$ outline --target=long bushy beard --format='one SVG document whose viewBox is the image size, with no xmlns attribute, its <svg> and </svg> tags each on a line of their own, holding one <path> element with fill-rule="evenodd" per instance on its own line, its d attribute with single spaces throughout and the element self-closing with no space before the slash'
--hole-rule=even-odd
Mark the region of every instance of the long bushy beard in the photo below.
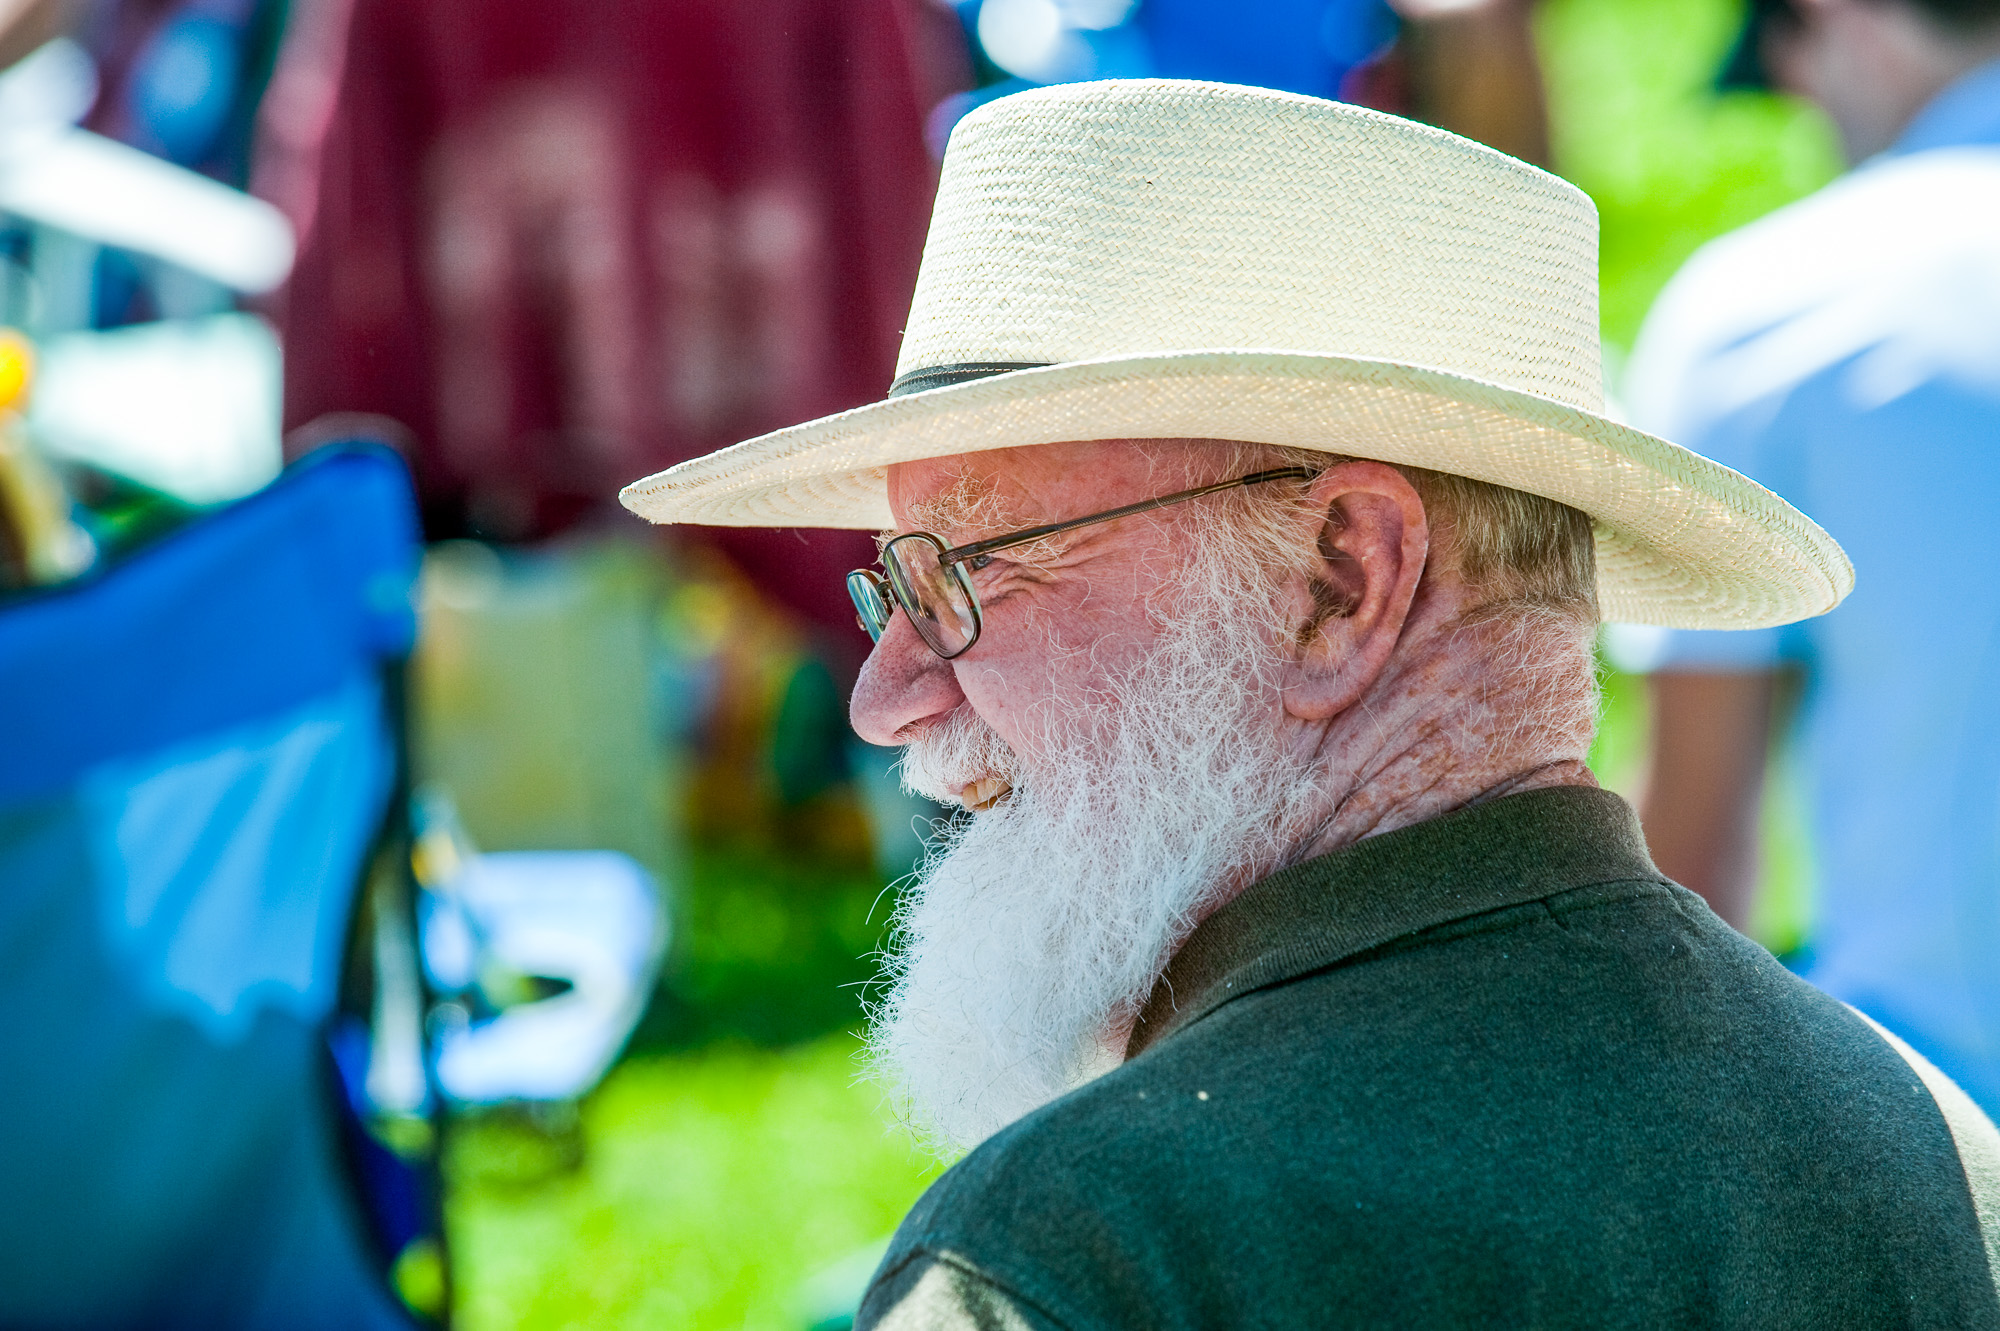
<svg viewBox="0 0 2000 1331">
<path fill-rule="evenodd" d="M 1286 752 L 1276 726 L 1274 625 L 1243 607 L 1268 599 L 1246 594 L 1235 563 L 1203 555 L 1152 652 L 1097 699 L 1073 705 L 1039 725 L 1034 760 L 1024 760 L 966 707 L 907 749 L 903 779 L 914 790 L 942 799 L 972 778 L 997 774 L 1013 786 L 1006 800 L 943 831 L 899 909 L 886 998 L 875 1008 L 869 1053 L 916 1131 L 940 1149 L 966 1148 L 1118 1062 L 1106 1039 L 1128 1025 L 1174 949 L 1217 896 L 1252 873 L 1270 870 L 1296 838 L 1313 791 L 1306 762 Z"/>
</svg>

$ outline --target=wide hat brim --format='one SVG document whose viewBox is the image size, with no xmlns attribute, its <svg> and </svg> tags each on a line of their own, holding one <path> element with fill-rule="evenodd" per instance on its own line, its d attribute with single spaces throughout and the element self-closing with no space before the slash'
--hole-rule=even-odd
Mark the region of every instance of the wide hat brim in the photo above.
<svg viewBox="0 0 2000 1331">
<path fill-rule="evenodd" d="M 1112 438 L 1220 439 L 1317 450 L 1448 472 L 1537 494 L 1581 510 L 1594 520 L 1600 601 L 1606 620 L 1700 629 L 1748 629 L 1789 623 L 1831 610 L 1852 589 L 1853 569 L 1837 542 L 1799 511 L 1757 483 L 1680 446 L 1554 400 L 1439 370 L 1372 359 L 1275 350 L 1223 349 L 1118 356 L 1017 370 L 896 397 L 761 436 L 637 481 L 620 492 L 625 507 L 654 522 L 767 527 L 891 528 L 885 469 L 892 464 L 1004 448 Z"/>
</svg>

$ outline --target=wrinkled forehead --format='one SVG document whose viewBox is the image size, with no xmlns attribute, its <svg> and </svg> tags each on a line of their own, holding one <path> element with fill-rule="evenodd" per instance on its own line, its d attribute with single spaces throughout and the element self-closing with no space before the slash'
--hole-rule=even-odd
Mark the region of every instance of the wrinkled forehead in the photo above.
<svg viewBox="0 0 2000 1331">
<path fill-rule="evenodd" d="M 896 464 L 888 468 L 888 494 L 898 531 L 925 530 L 958 541 L 1098 512 L 1220 478 L 1242 446 L 1211 440 L 1119 439 L 1069 442 L 977 452 Z"/>
</svg>

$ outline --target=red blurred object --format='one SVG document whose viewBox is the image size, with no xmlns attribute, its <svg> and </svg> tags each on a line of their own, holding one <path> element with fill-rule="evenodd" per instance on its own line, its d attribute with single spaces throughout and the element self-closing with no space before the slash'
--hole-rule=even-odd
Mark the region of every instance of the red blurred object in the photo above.
<svg viewBox="0 0 2000 1331">
<path fill-rule="evenodd" d="M 302 11 L 265 104 L 257 189 L 293 216 L 305 243 L 284 304 L 287 427 L 333 412 L 382 413 L 410 428 L 428 535 L 524 540 L 550 535 L 610 506 L 623 482 L 743 438 L 881 397 L 890 379 L 931 205 L 936 169 L 921 137 L 926 113 L 969 77 L 961 30 L 950 10 L 928 0 L 563 0 L 320 0 Z M 874 554 L 858 533 L 704 531 L 772 595 L 818 624 L 853 632 L 841 575 Z"/>
</svg>

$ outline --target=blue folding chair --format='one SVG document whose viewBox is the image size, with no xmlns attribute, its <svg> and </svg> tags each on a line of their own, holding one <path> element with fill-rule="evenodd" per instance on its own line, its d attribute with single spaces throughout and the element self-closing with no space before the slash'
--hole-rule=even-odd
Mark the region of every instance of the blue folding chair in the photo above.
<svg viewBox="0 0 2000 1331">
<path fill-rule="evenodd" d="M 355 1129 L 366 1106 L 330 1051 L 348 959 L 381 952 L 355 934 L 360 889 L 402 802 L 395 673 L 414 639 L 410 589 L 420 547 L 408 476 L 393 452 L 347 444 L 315 453 L 258 494 L 199 519 L 82 582 L 0 603 L 0 1327 L 405 1328 L 421 1324 L 388 1278 L 397 1260 L 437 1231 L 434 1176 Z M 350 1024 L 369 1009 L 347 994 Z"/>
</svg>

